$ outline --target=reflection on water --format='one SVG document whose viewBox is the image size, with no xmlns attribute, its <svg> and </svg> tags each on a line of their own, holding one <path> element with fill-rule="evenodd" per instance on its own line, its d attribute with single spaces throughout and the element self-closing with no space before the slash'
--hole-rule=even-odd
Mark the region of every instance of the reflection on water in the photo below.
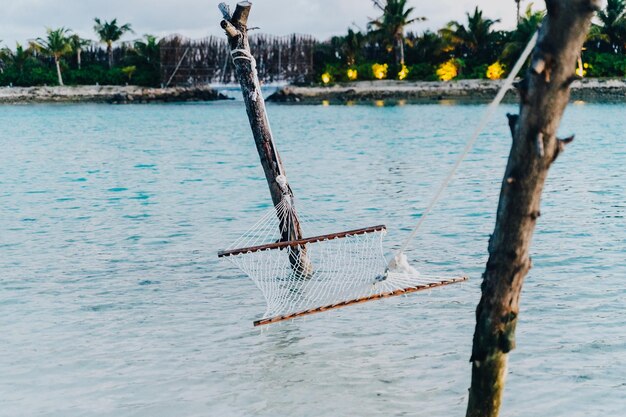
<svg viewBox="0 0 626 417">
<path fill-rule="evenodd" d="M 503 105 L 414 242 L 408 257 L 422 273 L 469 274 L 471 282 L 431 292 L 356 306 L 272 326 L 262 331 L 251 327 L 265 308 L 260 292 L 233 265 L 217 261 L 216 252 L 232 242 L 266 210 L 270 202 L 241 101 L 219 103 L 133 106 L 73 105 L 1 106 L 0 116 L 0 254 L 0 395 L 3 415 L 202 416 L 315 416 L 462 415 L 466 404 L 474 313 L 510 140 L 505 114 L 517 109 Z M 534 267 L 525 284 L 517 339 L 518 347 L 512 354 L 503 416 L 549 415 L 556 416 L 621 415 L 626 407 L 626 315 L 624 311 L 626 263 L 624 160 L 626 154 L 624 104 L 570 106 L 562 130 L 577 137 L 551 170 L 532 251 Z M 388 255 L 410 231 L 463 146 L 485 105 L 416 104 L 382 106 L 269 106 L 269 114 L 300 211 L 331 220 L 338 230 L 384 223 L 389 227 L 385 247 Z"/>
</svg>

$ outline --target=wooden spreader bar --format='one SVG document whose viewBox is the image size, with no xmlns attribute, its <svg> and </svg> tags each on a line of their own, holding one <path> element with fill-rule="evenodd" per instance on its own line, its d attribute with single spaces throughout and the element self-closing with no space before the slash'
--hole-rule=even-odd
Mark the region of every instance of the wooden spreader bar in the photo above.
<svg viewBox="0 0 626 417">
<path fill-rule="evenodd" d="M 384 293 L 359 298 L 338 303 L 298 312 L 287 315 L 279 316 L 258 320 L 253 322 L 255 327 L 284 321 L 308 315 L 319 313 L 326 311 L 366 302 L 421 291 L 466 281 L 469 279 L 466 275 L 462 277 L 448 279 L 433 283 L 415 286 Z"/>
<path fill-rule="evenodd" d="M 317 236 L 291 241 L 279 242 L 256 246 L 220 251 L 218 253 L 218 257 L 232 256 L 266 250 L 279 249 L 290 247 L 302 246 L 306 244 L 358 235 L 376 232 L 385 231 L 387 227 L 384 225 L 380 225 L 331 234 Z"/>
</svg>

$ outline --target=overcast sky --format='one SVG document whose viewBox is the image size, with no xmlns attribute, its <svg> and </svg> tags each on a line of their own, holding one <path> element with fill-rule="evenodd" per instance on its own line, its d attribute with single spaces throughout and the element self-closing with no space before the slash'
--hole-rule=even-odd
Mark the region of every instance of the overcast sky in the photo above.
<svg viewBox="0 0 626 417">
<path fill-rule="evenodd" d="M 91 39 L 96 39 L 92 29 L 94 16 L 108 20 L 117 17 L 119 22 L 131 24 L 137 35 L 127 35 L 124 39 L 129 40 L 148 33 L 160 36 L 177 33 L 193 38 L 222 34 L 219 26 L 220 14 L 217 8 L 218 0 L 1 0 L 0 23 L 0 37 L 4 45 L 14 46 L 16 41 L 22 42 L 43 35 L 46 27 L 55 28 L 65 26 L 82 36 Z M 262 32 L 280 35 L 294 33 L 311 34 L 320 39 L 326 39 L 334 35 L 346 33 L 348 27 L 354 23 L 364 29 L 369 17 L 376 17 L 381 13 L 372 6 L 371 0 L 255 0 L 249 25 L 260 27 Z M 416 9 L 416 15 L 426 16 L 429 21 L 413 25 L 408 29 L 420 32 L 426 29 L 438 29 L 451 20 L 464 20 L 466 12 L 478 5 L 490 19 L 501 19 L 500 28 L 512 28 L 515 20 L 515 0 L 409 0 L 409 4 Z M 543 5 L 542 0 L 536 0 L 537 4 Z"/>
</svg>

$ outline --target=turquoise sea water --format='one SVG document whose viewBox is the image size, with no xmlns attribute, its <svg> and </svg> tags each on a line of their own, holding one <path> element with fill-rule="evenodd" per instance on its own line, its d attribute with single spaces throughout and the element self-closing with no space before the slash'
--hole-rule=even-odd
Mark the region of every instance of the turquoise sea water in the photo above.
<svg viewBox="0 0 626 417">
<path fill-rule="evenodd" d="M 410 261 L 424 273 L 469 274 L 470 282 L 422 294 L 370 303 L 259 330 L 251 322 L 264 313 L 264 301 L 250 280 L 215 256 L 268 209 L 269 198 L 241 102 L 175 105 L 54 105 L 0 106 L 0 416 L 331 416 L 464 416 L 470 377 L 469 362 L 476 304 L 503 171 L 510 144 L 505 114 L 516 107 L 503 105 L 408 252 Z M 516 350 L 512 352 L 502 416 L 617 416 L 626 414 L 626 226 L 625 158 L 626 104 L 579 104 L 569 107 L 561 131 L 578 137 L 552 168 L 532 249 L 534 264 L 524 287 Z M 386 251 L 390 253 L 409 232 L 475 126 L 486 106 L 445 104 L 389 106 L 269 106 L 270 118 L 300 208 L 313 215 L 334 217 L 345 229 L 387 223 Z"/>
</svg>

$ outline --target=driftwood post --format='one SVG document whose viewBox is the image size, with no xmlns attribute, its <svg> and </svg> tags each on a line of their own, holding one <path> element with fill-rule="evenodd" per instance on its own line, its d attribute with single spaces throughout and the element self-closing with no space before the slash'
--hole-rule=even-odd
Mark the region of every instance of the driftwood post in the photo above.
<svg viewBox="0 0 626 417">
<path fill-rule="evenodd" d="M 557 139 L 556 132 L 569 98 L 570 84 L 577 78 L 574 74 L 576 62 L 589 29 L 593 13 L 600 8 L 599 0 L 546 0 L 547 11 L 526 77 L 518 86 L 520 97 L 520 115 L 508 115 L 513 142 L 501 190 L 495 229 L 489 244 L 489 257 L 483 277 L 482 296 L 476 311 L 476 322 L 472 354 L 472 378 L 467 413 L 468 417 L 495 417 L 499 414 L 507 369 L 508 354 L 515 346 L 515 330 L 519 309 L 519 299 L 524 278 L 531 267 L 529 248 L 536 222 L 540 215 L 540 199 L 549 168 L 571 139 Z"/>
<path fill-rule="evenodd" d="M 284 197 L 288 197 L 292 208 L 289 215 L 285 216 L 278 215 L 282 237 L 282 241 L 302 240 L 303 236 L 298 216 L 293 203 L 293 192 L 287 180 L 282 162 L 274 143 L 256 69 L 256 62 L 250 51 L 248 36 L 247 22 L 252 4 L 246 0 L 237 4 L 235 11 L 231 14 L 228 6 L 223 2 L 219 6 L 224 18 L 221 24 L 227 35 L 235 70 L 235 75 L 240 84 L 250 124 L 260 159 L 270 191 L 274 206 L 278 206 L 282 201 Z M 305 246 L 289 247 L 289 255 L 292 266 L 297 273 L 307 276 L 312 273 L 312 266 L 307 256 Z"/>
</svg>

